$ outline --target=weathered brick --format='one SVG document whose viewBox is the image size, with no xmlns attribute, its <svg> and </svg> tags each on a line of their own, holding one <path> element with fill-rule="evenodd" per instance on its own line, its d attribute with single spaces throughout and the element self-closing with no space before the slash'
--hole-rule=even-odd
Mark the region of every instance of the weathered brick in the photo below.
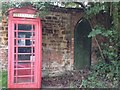
<svg viewBox="0 0 120 90">
<path fill-rule="evenodd" d="M 70 11 L 72 12 L 67 11 L 67 13 L 62 11 L 63 10 L 59 11 L 59 10 L 57 11 L 52 11 L 47 15 L 41 19 L 42 23 L 43 30 L 42 31 L 42 47 L 43 53 L 42 51 L 43 57 L 42 56 L 43 65 L 43 69 L 47 74 L 45 75 L 53 74 L 57 75 L 64 71 L 65 70 L 73 69 L 72 68 L 74 60 L 74 30 L 76 26 L 76 25 L 80 19 L 84 15 L 83 12 L 76 12 Z M 8 31 L 7 22 L 6 16 L 4 16 L 3 15 L 2 26 L 0 22 L 0 32 L 5 33 L 1 35 L 0 36 L 0 47 L 6 47 L 8 42 L 7 41 L 8 34 L 7 31 Z M 4 62 L 7 62 L 7 54 L 5 49 L 3 49 L 2 52 L 4 52 L 5 56 L 1 54 L 0 55 L 5 64 L 4 66 L 6 66 L 8 64 Z M 92 25 L 96 23 L 93 20 Z M 93 44 L 93 47 L 97 45 L 95 44 Z M 94 52 L 92 55 L 94 56 Z M 58 73 L 59 71 L 60 73 Z"/>
<path fill-rule="evenodd" d="M 51 17 L 49 16 L 47 16 L 46 19 L 51 19 Z"/>
<path fill-rule="evenodd" d="M 51 18 L 57 20 L 57 17 L 53 17 Z"/>
</svg>

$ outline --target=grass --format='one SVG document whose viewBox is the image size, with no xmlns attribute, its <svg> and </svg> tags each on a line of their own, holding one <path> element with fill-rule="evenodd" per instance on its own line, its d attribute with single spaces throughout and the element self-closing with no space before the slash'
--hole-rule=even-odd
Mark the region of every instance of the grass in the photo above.
<svg viewBox="0 0 120 90">
<path fill-rule="evenodd" d="M 5 88 L 7 88 L 7 71 L 1 71 L 0 74 L 1 72 L 0 77 L 0 87 Z"/>
<path fill-rule="evenodd" d="M 0 89 L 2 86 L 2 73 L 0 71 Z"/>
</svg>

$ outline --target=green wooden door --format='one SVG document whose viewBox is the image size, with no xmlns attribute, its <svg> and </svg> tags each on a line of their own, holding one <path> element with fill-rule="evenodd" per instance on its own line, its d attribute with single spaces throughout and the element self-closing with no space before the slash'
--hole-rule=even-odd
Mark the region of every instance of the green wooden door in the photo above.
<svg viewBox="0 0 120 90">
<path fill-rule="evenodd" d="M 88 38 L 88 36 L 91 31 L 91 27 L 89 23 L 86 19 L 81 19 L 78 23 L 75 30 L 74 39 L 74 67 L 79 70 L 81 69 L 88 68 L 90 67 L 91 61 L 91 38 Z"/>
</svg>

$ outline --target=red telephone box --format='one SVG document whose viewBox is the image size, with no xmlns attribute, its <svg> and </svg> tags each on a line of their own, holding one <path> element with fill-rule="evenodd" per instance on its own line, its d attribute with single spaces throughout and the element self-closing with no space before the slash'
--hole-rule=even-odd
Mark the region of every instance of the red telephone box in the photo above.
<svg viewBox="0 0 120 90">
<path fill-rule="evenodd" d="M 41 24 L 40 19 L 36 14 L 38 12 L 34 9 L 29 7 L 25 7 L 21 8 L 17 8 L 11 9 L 8 11 L 9 16 L 8 14 L 8 88 L 40 88 L 41 86 L 41 78 L 42 56 L 42 28 Z"/>
</svg>

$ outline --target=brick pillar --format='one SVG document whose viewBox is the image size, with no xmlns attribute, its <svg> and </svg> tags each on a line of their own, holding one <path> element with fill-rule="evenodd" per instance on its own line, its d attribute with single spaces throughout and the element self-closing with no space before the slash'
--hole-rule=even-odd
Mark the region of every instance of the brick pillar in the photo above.
<svg viewBox="0 0 120 90">
<path fill-rule="evenodd" d="M 8 45 L 8 30 L 7 21 L 7 17 L 3 15 L 2 18 L 2 23 L 0 23 L 0 61 L 2 65 L 2 70 L 7 70 L 7 62 L 8 52 L 7 54 L 8 47 L 7 49 Z"/>
</svg>

